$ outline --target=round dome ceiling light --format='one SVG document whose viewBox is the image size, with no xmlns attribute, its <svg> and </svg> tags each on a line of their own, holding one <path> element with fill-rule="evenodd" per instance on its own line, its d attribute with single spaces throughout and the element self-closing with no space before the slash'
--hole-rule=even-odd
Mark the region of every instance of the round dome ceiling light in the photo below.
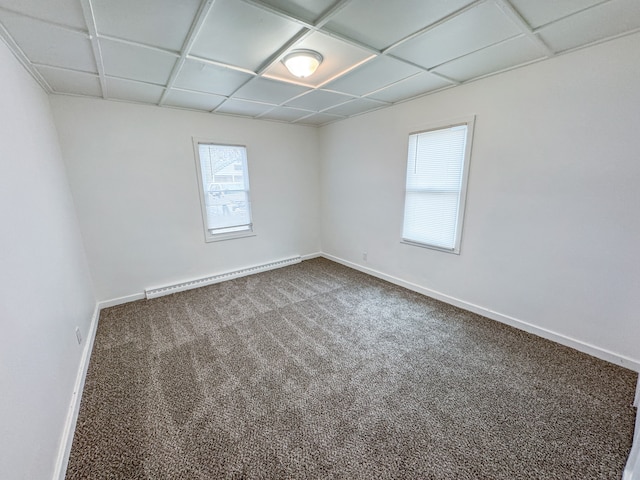
<svg viewBox="0 0 640 480">
<path fill-rule="evenodd" d="M 304 78 L 313 74 L 324 59 L 321 54 L 312 50 L 301 50 L 294 50 L 287 54 L 282 60 L 283 63 L 291 74 L 299 78 Z"/>
</svg>

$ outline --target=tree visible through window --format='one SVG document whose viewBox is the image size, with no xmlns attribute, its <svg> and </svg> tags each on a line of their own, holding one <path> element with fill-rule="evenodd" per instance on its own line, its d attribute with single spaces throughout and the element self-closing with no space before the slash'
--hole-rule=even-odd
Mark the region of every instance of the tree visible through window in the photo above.
<svg viewBox="0 0 640 480">
<path fill-rule="evenodd" d="M 409 138 L 407 165 L 404 217 L 402 239 L 406 242 L 457 253 L 459 252 L 463 217 L 467 175 L 470 153 L 473 118 L 462 123 L 411 134 Z"/>
<path fill-rule="evenodd" d="M 242 232 L 251 232 L 252 228 L 246 146 L 226 145 L 197 142 L 197 151 L 199 163 L 199 176 L 206 234 L 208 240 L 231 238 Z"/>
</svg>

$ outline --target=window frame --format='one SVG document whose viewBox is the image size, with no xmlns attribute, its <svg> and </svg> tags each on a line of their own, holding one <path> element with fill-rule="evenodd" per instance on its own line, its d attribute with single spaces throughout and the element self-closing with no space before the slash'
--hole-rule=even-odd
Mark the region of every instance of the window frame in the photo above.
<svg viewBox="0 0 640 480">
<path fill-rule="evenodd" d="M 438 251 L 460 255 L 464 220 L 466 209 L 466 202 L 471 155 L 475 122 L 475 115 L 470 115 L 418 127 L 411 130 L 406 137 L 406 141 L 404 177 L 404 193 L 402 209 L 402 217 L 400 237 L 400 243 Z M 463 125 L 467 126 L 464 156 L 462 168 L 462 174 L 460 186 L 454 247 L 448 248 L 404 238 L 405 217 L 407 198 L 407 177 L 409 165 L 409 140 L 411 136 L 438 130 L 442 130 Z"/>
<path fill-rule="evenodd" d="M 249 168 L 248 164 L 249 150 L 247 145 L 231 142 L 223 142 L 206 138 L 192 137 L 199 195 L 205 242 L 215 242 L 247 237 L 256 236 L 253 222 L 253 218 L 251 204 L 251 192 L 249 178 Z M 249 222 L 248 228 L 231 232 L 217 233 L 211 233 L 208 227 L 206 193 L 204 190 L 203 175 L 201 166 L 200 153 L 199 149 L 200 145 L 209 145 L 229 147 L 240 147 L 245 149 L 245 178 L 246 182 L 244 191 L 246 192 L 248 202 Z"/>
</svg>

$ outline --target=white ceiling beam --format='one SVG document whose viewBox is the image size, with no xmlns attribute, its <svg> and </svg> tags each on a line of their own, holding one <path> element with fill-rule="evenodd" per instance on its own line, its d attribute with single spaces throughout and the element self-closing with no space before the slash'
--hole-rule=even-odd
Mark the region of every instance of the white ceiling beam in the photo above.
<svg viewBox="0 0 640 480">
<path fill-rule="evenodd" d="M 382 50 L 382 54 L 386 54 L 391 50 L 445 23 L 474 8 L 481 4 L 482 4 L 489 0 L 477 0 L 472 3 L 462 8 L 419 30 L 399 40 L 393 44 Z"/>
<path fill-rule="evenodd" d="M 165 101 L 168 94 L 172 88 L 178 75 L 180 72 L 194 43 L 197 38 L 212 7 L 216 0 L 203 0 L 188 33 L 184 43 L 179 57 L 175 64 L 158 105 L 162 105 Z"/>
<path fill-rule="evenodd" d="M 533 29 L 533 32 L 536 33 L 542 29 L 562 21 L 569 17 L 579 14 L 584 12 L 598 7 L 606 3 L 613 1 L 614 0 L 602 0 L 599 2 L 580 9 L 576 11 L 573 11 L 561 17 L 557 18 L 543 25 L 537 27 Z"/>
<path fill-rule="evenodd" d="M 88 28 L 89 36 L 99 77 L 103 98 L 107 100 L 108 96 L 105 74 L 104 64 L 98 38 L 97 33 L 97 29 L 93 7 L 90 0 L 81 0 L 81 5 L 86 24 Z"/>
<path fill-rule="evenodd" d="M 495 3 L 508 18 L 515 23 L 525 36 L 534 42 L 544 54 L 548 58 L 553 57 L 555 53 L 533 30 L 532 28 L 515 8 L 508 0 L 494 0 Z"/>
<path fill-rule="evenodd" d="M 99 39 L 109 40 L 113 42 L 136 47 L 143 48 L 148 50 L 166 54 L 171 55 L 175 57 L 179 57 L 181 52 L 174 50 L 159 47 L 117 37 L 109 35 L 98 33 L 97 35 Z"/>
</svg>

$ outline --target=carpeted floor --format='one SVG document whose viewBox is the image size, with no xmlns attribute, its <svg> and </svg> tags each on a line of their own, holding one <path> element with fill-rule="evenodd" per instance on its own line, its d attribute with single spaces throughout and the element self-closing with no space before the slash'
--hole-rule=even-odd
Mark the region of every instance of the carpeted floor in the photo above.
<svg viewBox="0 0 640 480">
<path fill-rule="evenodd" d="M 67 479 L 525 479 L 619 479 L 631 446 L 635 411 L 632 407 L 636 373 L 433 300 L 320 258 L 293 266 L 148 301 L 139 301 L 102 311 L 67 472 Z"/>
</svg>

